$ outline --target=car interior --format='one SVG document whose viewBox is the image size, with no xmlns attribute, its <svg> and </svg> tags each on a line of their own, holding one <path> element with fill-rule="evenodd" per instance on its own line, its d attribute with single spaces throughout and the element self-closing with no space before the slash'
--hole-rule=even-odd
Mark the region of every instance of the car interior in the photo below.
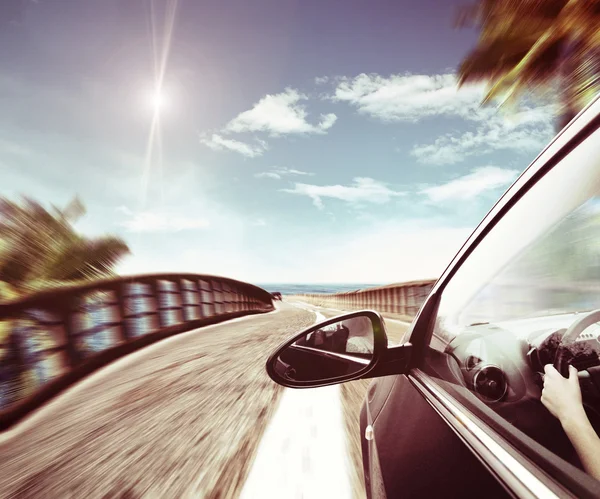
<svg viewBox="0 0 600 499">
<path fill-rule="evenodd" d="M 600 434 L 600 327 L 597 323 L 600 319 L 600 309 L 590 312 L 563 314 L 537 319 L 526 319 L 468 326 L 447 345 L 445 353 L 449 356 L 456 383 L 468 389 L 497 413 L 520 430 L 565 460 L 581 468 L 579 459 L 557 420 L 544 408 L 540 400 L 543 383 L 544 365 L 555 364 L 564 375 L 569 363 L 577 368 L 585 408 L 591 423 L 595 430 Z"/>
</svg>

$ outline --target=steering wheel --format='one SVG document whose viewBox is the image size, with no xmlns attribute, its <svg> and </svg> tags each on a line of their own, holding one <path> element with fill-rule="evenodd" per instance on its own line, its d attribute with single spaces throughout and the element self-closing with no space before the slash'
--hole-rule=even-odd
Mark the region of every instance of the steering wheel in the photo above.
<svg viewBox="0 0 600 499">
<path fill-rule="evenodd" d="M 591 312 L 572 323 L 563 335 L 555 355 L 554 366 L 563 376 L 568 377 L 569 373 L 568 368 L 569 362 L 573 357 L 573 353 L 563 346 L 573 343 L 580 335 L 583 331 L 592 325 L 600 321 L 600 309 Z"/>
</svg>

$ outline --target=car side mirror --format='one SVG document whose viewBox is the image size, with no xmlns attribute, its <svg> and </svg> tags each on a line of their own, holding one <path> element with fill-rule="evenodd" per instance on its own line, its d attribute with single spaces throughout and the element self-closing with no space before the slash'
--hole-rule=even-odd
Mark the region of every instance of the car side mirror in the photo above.
<svg viewBox="0 0 600 499">
<path fill-rule="evenodd" d="M 378 313 L 373 311 L 360 311 L 339 316 L 316 324 L 296 335 L 275 350 L 268 360 L 266 367 L 268 375 L 278 384 L 293 388 L 305 388 L 330 385 L 361 378 L 372 377 L 373 371 L 381 371 L 381 364 L 390 359 L 386 353 L 394 349 L 388 350 L 384 321 Z"/>
</svg>

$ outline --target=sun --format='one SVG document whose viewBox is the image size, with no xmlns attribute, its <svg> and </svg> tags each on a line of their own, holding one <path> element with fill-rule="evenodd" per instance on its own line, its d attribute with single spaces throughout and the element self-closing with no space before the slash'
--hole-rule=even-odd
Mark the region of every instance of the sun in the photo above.
<svg viewBox="0 0 600 499">
<path fill-rule="evenodd" d="M 149 98 L 148 97 L 150 107 L 153 109 L 154 113 L 158 114 L 163 111 L 167 103 L 167 99 L 165 93 L 160 89 L 156 89 L 150 93 Z"/>
</svg>

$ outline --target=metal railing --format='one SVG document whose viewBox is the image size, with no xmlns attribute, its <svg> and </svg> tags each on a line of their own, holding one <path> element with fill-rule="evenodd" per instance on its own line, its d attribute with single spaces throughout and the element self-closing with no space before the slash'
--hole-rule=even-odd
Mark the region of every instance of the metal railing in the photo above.
<svg viewBox="0 0 600 499">
<path fill-rule="evenodd" d="M 61 287 L 45 290 L 20 299 L 0 304 L 0 430 L 7 427 L 76 380 L 115 359 L 146 345 L 174 334 L 243 315 L 266 312 L 274 310 L 271 294 L 256 286 L 224 277 L 190 274 L 161 274 L 155 275 L 129 276 L 98 281 L 82 285 Z"/>
<path fill-rule="evenodd" d="M 364 309 L 373 309 L 383 313 L 397 314 L 411 318 L 415 316 L 436 282 L 435 280 L 422 280 L 364 289 L 333 294 L 301 294 L 286 297 L 290 299 L 298 299 L 314 305 L 350 311 Z"/>
</svg>

